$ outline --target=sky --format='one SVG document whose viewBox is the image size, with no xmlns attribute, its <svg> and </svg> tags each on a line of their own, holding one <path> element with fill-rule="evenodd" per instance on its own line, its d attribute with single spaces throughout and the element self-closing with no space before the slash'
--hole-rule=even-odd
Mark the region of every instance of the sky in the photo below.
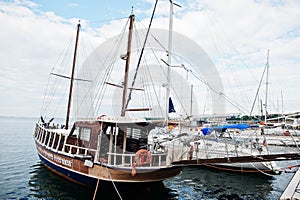
<svg viewBox="0 0 300 200">
<path fill-rule="evenodd" d="M 249 110 L 252 104 L 262 74 L 267 61 L 267 53 L 269 49 L 269 86 L 268 105 L 270 112 L 276 113 L 287 112 L 295 112 L 300 110 L 300 70 L 300 0 L 238 0 L 179 0 L 175 2 L 182 6 L 174 8 L 174 31 L 184 35 L 199 44 L 209 56 L 218 70 L 223 82 L 225 94 Z M 74 34 L 76 25 L 80 19 L 83 32 L 90 37 L 91 43 L 90 51 L 98 46 L 108 38 L 119 33 L 120 25 L 119 21 L 108 21 L 128 17 L 132 9 L 138 19 L 145 24 L 149 23 L 154 4 L 154 0 L 85 1 L 81 0 L 73 1 L 20 0 L 16 1 L 0 1 L 0 23 L 1 27 L 0 36 L 0 116 L 39 117 L 50 71 L 66 44 Z M 165 29 L 168 25 L 169 5 L 168 0 L 159 0 L 158 6 L 152 27 Z M 229 105 L 225 108 L 227 113 L 234 113 L 238 112 L 233 106 Z M 262 85 L 261 97 L 264 102 L 263 95 L 264 89 Z M 262 84 L 266 84 L 265 79 Z"/>
</svg>

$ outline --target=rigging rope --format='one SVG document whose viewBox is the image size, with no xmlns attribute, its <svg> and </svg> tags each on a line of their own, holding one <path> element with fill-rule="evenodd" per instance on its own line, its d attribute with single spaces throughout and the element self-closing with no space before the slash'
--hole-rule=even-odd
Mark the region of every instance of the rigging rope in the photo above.
<svg viewBox="0 0 300 200">
<path fill-rule="evenodd" d="M 115 64 L 115 60 L 113 60 L 114 62 L 111 62 L 108 66 L 104 67 L 106 68 L 103 72 L 103 79 L 100 79 L 100 83 L 96 83 L 95 84 L 95 88 L 100 88 L 96 91 L 95 96 L 96 97 L 101 97 L 99 98 L 95 98 L 96 100 L 95 104 L 95 108 L 99 108 L 96 111 L 96 113 L 98 113 L 100 109 L 104 96 L 107 86 L 105 83 L 107 82 L 113 70 L 114 64 Z M 112 57 L 115 53 L 112 51 L 114 50 L 121 45 L 121 42 L 124 36 L 124 34 L 126 27 L 129 22 L 129 19 L 128 19 L 126 24 L 123 28 L 120 35 L 119 36 L 115 42 L 115 47 L 111 49 L 111 50 L 106 57 L 103 63 L 104 66 Z M 100 74 L 98 74 L 102 71 L 98 71 L 96 77 L 100 77 Z M 97 84 L 103 87 L 96 87 L 97 86 L 96 84 Z"/>
<path fill-rule="evenodd" d="M 66 62 L 67 63 L 66 59 L 64 55 L 67 55 L 67 49 L 69 49 L 74 38 L 72 37 L 61 52 L 55 64 L 52 66 L 51 71 L 48 77 L 47 87 L 46 88 L 43 100 L 43 102 L 41 110 L 41 115 L 46 114 L 47 111 L 54 100 L 57 93 L 59 87 L 58 86 L 62 79 L 55 79 L 53 80 L 54 82 L 51 88 L 50 87 L 49 88 L 52 75 L 52 73 L 56 68 L 57 67 L 62 67 L 60 66 L 59 66 L 59 62 L 61 62 L 61 64 Z M 67 94 L 66 92 L 63 97 L 60 99 L 60 103 L 55 105 L 61 105 L 61 103 L 64 98 Z M 58 106 L 56 106 L 56 108 L 53 114 L 54 114 L 57 112 L 58 108 Z M 61 73 L 65 74 L 66 68 L 62 68 L 65 70 Z M 48 94 L 50 98 L 46 98 L 48 97 Z"/>
<path fill-rule="evenodd" d="M 135 83 L 136 78 L 138 70 L 140 66 L 141 58 L 142 60 L 143 53 L 148 37 L 150 29 L 154 15 L 158 1 L 159 0 L 156 0 L 152 14 L 149 25 L 146 35 L 143 46 L 141 52 L 138 62 L 135 74 L 133 80 L 131 87 L 132 88 L 133 88 Z M 128 105 L 130 100 L 131 100 L 132 89 L 131 90 L 130 88 L 128 97 L 125 107 L 126 109 Z"/>
</svg>

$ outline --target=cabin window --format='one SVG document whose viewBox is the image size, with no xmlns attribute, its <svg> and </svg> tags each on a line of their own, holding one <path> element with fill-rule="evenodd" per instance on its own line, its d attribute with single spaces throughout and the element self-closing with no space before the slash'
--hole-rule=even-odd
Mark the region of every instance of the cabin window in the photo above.
<svg viewBox="0 0 300 200">
<path fill-rule="evenodd" d="M 85 141 L 89 142 L 90 140 L 91 129 L 90 128 L 82 127 L 80 130 L 80 139 Z"/>
<path fill-rule="evenodd" d="M 131 131 L 131 137 L 134 138 L 141 138 L 142 136 L 141 130 L 140 129 L 132 128 Z M 131 129 L 128 130 L 127 128 L 128 133 L 130 130 Z"/>
</svg>

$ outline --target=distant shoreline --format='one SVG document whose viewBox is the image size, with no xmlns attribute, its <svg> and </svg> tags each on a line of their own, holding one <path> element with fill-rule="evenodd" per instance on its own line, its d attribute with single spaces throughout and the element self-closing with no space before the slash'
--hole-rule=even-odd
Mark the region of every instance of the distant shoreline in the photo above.
<svg viewBox="0 0 300 200">
<path fill-rule="evenodd" d="M 0 116 L 0 118 L 20 118 L 33 119 L 38 119 L 38 117 L 27 117 L 13 116 Z"/>
</svg>

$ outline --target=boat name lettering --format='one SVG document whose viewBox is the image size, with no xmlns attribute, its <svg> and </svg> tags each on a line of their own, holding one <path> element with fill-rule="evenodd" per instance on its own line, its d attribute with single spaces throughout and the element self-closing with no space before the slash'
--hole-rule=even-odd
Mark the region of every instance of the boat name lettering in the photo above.
<svg viewBox="0 0 300 200">
<path fill-rule="evenodd" d="M 70 160 L 68 160 L 56 155 L 54 155 L 54 161 L 55 161 L 62 164 L 67 166 L 72 167 L 72 161 Z"/>
<path fill-rule="evenodd" d="M 55 161 L 57 163 L 67 166 L 72 167 L 72 160 L 69 160 L 57 155 L 55 155 L 39 147 L 37 147 L 41 154 L 48 158 L 49 159 Z"/>
</svg>

